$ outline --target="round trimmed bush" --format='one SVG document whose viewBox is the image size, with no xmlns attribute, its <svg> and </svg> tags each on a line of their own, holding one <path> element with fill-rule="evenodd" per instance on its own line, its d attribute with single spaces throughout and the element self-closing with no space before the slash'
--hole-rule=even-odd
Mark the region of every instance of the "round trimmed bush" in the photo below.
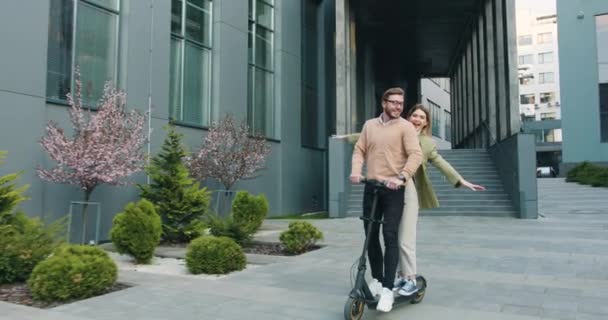
<svg viewBox="0 0 608 320">
<path fill-rule="evenodd" d="M 156 212 L 153 204 L 147 200 L 143 199 L 136 203 L 129 203 L 123 212 L 116 215 L 113 220 L 113 226 L 110 232 L 110 238 L 119 253 L 132 255 L 137 263 L 149 263 L 153 257 L 155 249 L 160 240 L 162 231 L 161 218 Z"/>
<path fill-rule="evenodd" d="M 48 258 L 37 265 L 34 269 L 28 281 L 28 285 L 34 298 L 43 301 L 61 301 L 85 298 L 101 294 L 115 283 L 117 278 L 117 267 L 105 251 L 97 247 L 71 245 L 67 245 L 59 248 Z"/>
<path fill-rule="evenodd" d="M 186 260 L 186 266 L 192 274 L 223 274 L 244 269 L 246 265 L 246 257 L 241 247 L 233 240 L 227 237 L 203 236 L 192 241 L 187 247 Z"/>
<path fill-rule="evenodd" d="M 232 215 L 235 222 L 243 225 L 248 233 L 253 234 L 260 228 L 269 210 L 268 202 L 264 195 L 253 196 L 246 191 L 239 191 L 234 200 L 232 206 Z"/>
<path fill-rule="evenodd" d="M 290 223 L 288 228 L 289 229 L 281 233 L 280 238 L 281 243 L 283 244 L 288 252 L 294 254 L 299 254 L 307 251 L 309 247 L 313 246 L 317 240 L 323 240 L 323 234 L 314 226 L 308 222 L 304 221 L 296 221 Z"/>
</svg>

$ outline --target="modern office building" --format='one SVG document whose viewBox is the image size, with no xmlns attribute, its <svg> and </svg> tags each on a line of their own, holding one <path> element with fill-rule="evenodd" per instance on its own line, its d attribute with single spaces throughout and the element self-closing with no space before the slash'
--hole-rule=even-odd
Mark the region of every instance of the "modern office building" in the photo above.
<svg viewBox="0 0 608 320">
<path fill-rule="evenodd" d="M 518 11 L 518 23 L 517 27 L 518 41 L 518 66 L 520 73 L 520 112 L 526 120 L 538 121 L 542 120 L 561 119 L 560 107 L 558 37 L 557 30 L 557 15 L 535 17 L 524 11 Z M 553 132 L 552 140 L 561 141 L 561 132 Z"/>
<path fill-rule="evenodd" d="M 557 22 L 558 18 L 555 14 L 539 16 L 526 7 L 517 10 L 518 59 L 520 106 L 520 113 L 522 121 L 522 131 L 536 135 L 536 166 L 551 166 L 557 171 L 561 162 L 561 144 L 562 140 L 561 117 L 561 108 L 559 84 L 559 60 Z"/>
<path fill-rule="evenodd" d="M 150 149 L 152 155 L 158 151 L 165 136 L 162 128 L 172 119 L 185 137 L 184 142 L 192 151 L 197 148 L 211 123 L 229 112 L 247 121 L 252 127 L 263 132 L 272 146 L 272 152 L 261 175 L 257 179 L 240 182 L 234 188 L 267 194 L 272 215 L 327 210 L 330 205 L 330 185 L 331 163 L 328 138 L 331 134 L 357 132 L 366 119 L 378 114 L 381 93 L 388 87 L 401 86 L 407 91 L 407 107 L 425 99 L 441 106 L 446 120 L 444 104 L 429 98 L 421 78 L 449 78 L 450 120 L 438 127 L 440 137 L 450 141 L 453 148 L 488 148 L 496 159 L 514 203 L 528 212 L 535 212 L 535 185 L 525 181 L 526 135 L 520 134 L 514 0 L 421 1 L 303 0 L 8 0 L 2 3 L 8 10 L 0 10 L 0 41 L 5 44 L 0 52 L 2 71 L 0 80 L 0 148 L 9 151 L 7 162 L 0 167 L 0 173 L 25 170 L 22 181 L 30 185 L 29 199 L 22 207 L 28 214 L 51 218 L 66 215 L 71 201 L 82 201 L 82 192 L 75 187 L 41 181 L 34 172 L 38 165 L 49 168 L 52 163 L 39 145 L 47 121 L 55 121 L 68 130 L 70 126 L 65 96 L 73 87 L 75 67 L 80 67 L 86 103 L 99 99 L 104 80 L 109 79 L 128 92 L 128 107 L 150 112 Z M 136 188 L 102 186 L 93 193 L 91 200 L 101 204 L 101 234 L 107 234 L 113 215 L 139 196 Z M 146 177 L 139 173 L 132 181 L 145 184 Z M 216 182 L 204 182 L 212 189 L 220 188 Z"/>
<path fill-rule="evenodd" d="M 608 1 L 600 0 L 579 1 L 557 0 L 557 5 L 559 44 L 559 58 L 562 118 L 563 138 L 563 167 L 567 170 L 578 163 L 586 161 L 606 166 L 608 162 Z"/>
<path fill-rule="evenodd" d="M 158 151 L 166 134 L 163 128 L 172 118 L 185 137 L 184 142 L 192 151 L 197 149 L 212 122 L 229 113 L 248 121 L 250 126 L 263 132 L 272 146 L 272 152 L 260 177 L 239 183 L 236 187 L 267 195 L 273 215 L 324 210 L 327 202 L 327 137 L 332 129 L 331 121 L 335 95 L 333 50 L 334 8 L 330 1 L 233 0 L 227 1 L 194 0 L 9 0 L 0 14 L 2 32 L 0 39 L 7 44 L 0 52 L 3 71 L 0 80 L 0 148 L 9 152 L 1 173 L 25 170 L 21 181 L 30 185 L 28 201 L 22 207 L 28 214 L 54 218 L 68 214 L 70 201 L 83 201 L 82 191 L 76 187 L 45 182 L 36 176 L 35 170 L 38 165 L 49 168 L 53 165 L 39 144 L 47 121 L 54 121 L 70 132 L 66 94 L 73 88 L 75 67 L 80 68 L 85 103 L 93 105 L 100 96 L 105 80 L 111 80 L 127 92 L 129 107 L 145 112 L 151 110 L 151 154 Z M 137 199 L 138 191 L 134 186 L 120 187 L 101 186 L 94 191 L 91 201 L 101 203 L 101 233 L 107 234 L 114 214 L 120 212 L 126 203 Z M 139 184 L 147 182 L 143 173 L 128 179 Z M 212 189 L 219 189 L 220 185 L 211 181 L 204 183 Z"/>
<path fill-rule="evenodd" d="M 437 143 L 438 149 L 451 149 L 451 129 L 450 82 L 450 78 L 422 78 L 420 86 L 420 102 L 426 106 L 431 114 L 431 125 L 433 137 Z"/>
</svg>

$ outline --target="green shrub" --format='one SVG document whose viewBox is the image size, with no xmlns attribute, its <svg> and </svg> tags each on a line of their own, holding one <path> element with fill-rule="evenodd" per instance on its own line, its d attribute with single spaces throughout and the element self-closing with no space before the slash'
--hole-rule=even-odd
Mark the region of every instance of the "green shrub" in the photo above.
<svg viewBox="0 0 608 320">
<path fill-rule="evenodd" d="M 587 162 L 584 162 L 579 164 L 570 170 L 567 175 L 566 182 L 577 182 L 581 184 L 590 185 L 596 187 L 608 187 L 608 168 L 605 168 L 594 165 Z"/>
<path fill-rule="evenodd" d="M 116 215 L 113 220 L 113 226 L 110 232 L 110 238 L 119 253 L 124 254 L 128 254 L 135 258 L 137 263 L 149 263 L 153 257 L 155 249 L 159 242 L 162 233 L 161 220 L 160 216 L 157 214 L 153 204 L 147 200 L 143 199 L 136 203 L 129 203 L 123 212 Z"/>
<path fill-rule="evenodd" d="M 608 168 L 604 168 L 598 167 L 597 168 L 592 175 L 588 177 L 588 181 L 591 186 L 596 187 L 608 187 Z"/>
<path fill-rule="evenodd" d="M 65 226 L 64 220 L 60 220 L 48 225 L 44 225 L 38 218 L 28 218 L 24 213 L 18 213 L 12 216 L 12 220 L 10 225 L 0 225 L 0 284 L 7 283 L 19 282 L 27 280 L 35 266 L 41 261 L 48 257 L 60 244 L 64 235 L 63 233 Z"/>
<path fill-rule="evenodd" d="M 577 165 L 568 172 L 566 179 L 567 182 L 581 182 L 586 178 L 589 173 L 590 170 L 593 170 L 593 165 L 585 161 Z"/>
<path fill-rule="evenodd" d="M 235 241 L 240 245 L 244 245 L 251 241 L 252 235 L 250 226 L 242 222 L 236 221 L 232 216 L 232 215 L 224 219 L 213 214 L 207 214 L 208 219 L 207 222 L 209 229 L 211 235 L 218 237 L 227 237 Z"/>
<path fill-rule="evenodd" d="M 35 299 L 45 301 L 61 301 L 91 297 L 102 293 L 108 289 L 117 281 L 117 267 L 105 251 L 97 247 L 85 246 L 66 245 L 57 249 L 52 256 L 38 264 L 34 269 L 28 281 L 28 285 Z"/>
<path fill-rule="evenodd" d="M 305 252 L 319 240 L 323 240 L 323 234 L 314 226 L 308 222 L 304 221 L 294 221 L 289 224 L 288 230 L 281 233 L 280 238 L 281 243 L 285 246 L 287 252 L 294 254 L 299 254 Z"/>
<path fill-rule="evenodd" d="M 5 225 L 10 224 L 14 216 L 14 211 L 20 203 L 28 198 L 24 196 L 24 192 L 28 189 L 27 185 L 19 187 L 15 183 L 21 174 L 21 171 L 16 173 L 11 173 L 6 175 L 0 176 L 0 225 Z M 1 165 L 6 155 L 6 151 L 0 151 L 0 163 Z"/>
<path fill-rule="evenodd" d="M 244 269 L 246 265 L 246 258 L 241 247 L 234 241 L 227 237 L 203 236 L 192 241 L 188 246 L 186 256 L 186 263 L 187 267 L 192 274 L 223 274 Z"/>
<path fill-rule="evenodd" d="M 241 245 L 248 243 L 261 226 L 268 212 L 268 202 L 264 195 L 253 196 L 245 191 L 239 191 L 236 196 L 232 204 L 232 211 L 231 215 L 224 219 L 214 214 L 207 214 L 207 223 L 211 234 L 219 237 L 224 236 L 232 239 Z"/>
<path fill-rule="evenodd" d="M 200 222 L 208 208 L 210 200 L 210 192 L 205 188 L 200 188 L 199 184 L 190 177 L 188 169 L 182 159 L 188 155 L 181 141 L 183 135 L 178 133 L 174 127 L 170 126 L 165 140 L 159 153 L 151 159 L 151 163 L 146 169 L 147 174 L 151 177 L 152 183 L 148 185 L 138 185 L 141 191 L 141 197 L 151 201 L 155 206 L 157 212 L 162 218 L 162 238 L 164 242 L 179 243 L 186 243 L 204 233 L 204 225 Z"/>
<path fill-rule="evenodd" d="M 246 191 L 239 191 L 234 199 L 232 206 L 232 214 L 235 221 L 245 226 L 249 233 L 254 234 L 258 231 L 267 215 L 269 210 L 268 202 L 264 195 L 253 196 Z"/>
</svg>

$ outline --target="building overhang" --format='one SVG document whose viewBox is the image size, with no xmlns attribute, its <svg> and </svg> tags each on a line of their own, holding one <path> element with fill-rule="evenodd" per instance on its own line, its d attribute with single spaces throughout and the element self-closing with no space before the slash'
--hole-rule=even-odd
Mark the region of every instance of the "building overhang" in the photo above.
<svg viewBox="0 0 608 320">
<path fill-rule="evenodd" d="M 461 55 L 462 48 L 470 36 L 468 29 L 479 21 L 484 1 L 480 0 L 378 0 L 374 1 L 364 0 L 350 0 L 354 9 L 357 25 L 357 32 L 364 36 L 372 44 L 376 59 L 376 71 L 387 73 L 398 72 L 413 73 L 426 77 L 445 77 L 450 75 L 451 67 Z"/>
</svg>

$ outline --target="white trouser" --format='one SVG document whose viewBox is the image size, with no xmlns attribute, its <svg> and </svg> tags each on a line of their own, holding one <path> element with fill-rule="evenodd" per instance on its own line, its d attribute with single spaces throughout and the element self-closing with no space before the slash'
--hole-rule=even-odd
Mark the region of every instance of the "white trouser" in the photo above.
<svg viewBox="0 0 608 320">
<path fill-rule="evenodd" d="M 417 192 L 415 185 L 412 179 L 408 179 L 405 190 L 403 215 L 401 221 L 399 229 L 399 246 L 400 252 L 399 256 L 400 264 L 400 269 L 404 277 L 416 275 L 416 234 L 419 209 L 419 204 Z"/>
</svg>

